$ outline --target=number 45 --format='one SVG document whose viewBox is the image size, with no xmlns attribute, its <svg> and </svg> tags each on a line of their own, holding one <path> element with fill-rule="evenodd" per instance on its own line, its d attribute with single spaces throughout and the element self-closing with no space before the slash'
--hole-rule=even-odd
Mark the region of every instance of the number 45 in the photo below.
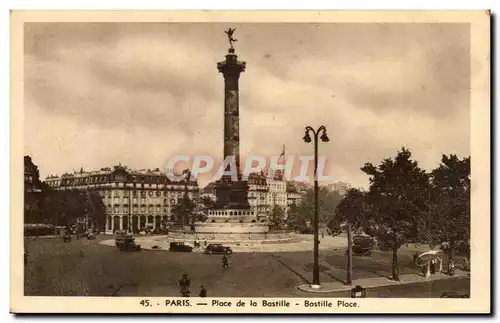
<svg viewBox="0 0 500 323">
<path fill-rule="evenodd" d="M 140 306 L 141 305 L 144 307 L 149 307 L 150 305 L 149 300 L 141 300 L 140 302 Z"/>
</svg>

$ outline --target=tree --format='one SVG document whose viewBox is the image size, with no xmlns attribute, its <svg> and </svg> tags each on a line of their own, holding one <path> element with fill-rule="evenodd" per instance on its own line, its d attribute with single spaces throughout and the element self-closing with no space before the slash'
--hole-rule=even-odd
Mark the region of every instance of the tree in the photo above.
<svg viewBox="0 0 500 323">
<path fill-rule="evenodd" d="M 203 196 L 200 200 L 200 212 L 199 212 L 197 220 L 202 222 L 206 221 L 208 215 L 208 211 L 214 209 L 215 207 L 215 201 L 211 198 L 207 196 Z"/>
<path fill-rule="evenodd" d="M 106 211 L 102 198 L 96 191 L 87 191 L 71 190 L 67 191 L 59 190 L 47 190 L 42 193 L 43 195 L 40 202 L 41 210 L 40 217 L 37 222 L 49 223 L 54 225 L 65 226 L 69 227 L 76 223 L 78 218 L 88 216 L 89 220 L 95 224 L 100 230 L 104 227 Z"/>
<path fill-rule="evenodd" d="M 78 191 L 62 191 L 54 190 L 45 195 L 42 201 L 42 222 L 63 226 L 70 226 L 75 223 L 79 215 L 83 215 L 84 211 L 84 202 L 80 199 L 80 195 Z"/>
<path fill-rule="evenodd" d="M 200 202 L 202 206 L 203 210 L 207 211 L 214 208 L 215 206 L 215 201 L 211 198 L 208 196 L 203 196 L 202 198 L 201 196 Z"/>
<path fill-rule="evenodd" d="M 336 209 L 336 218 L 332 223 L 335 228 L 340 227 L 340 223 L 347 223 L 348 249 L 347 278 L 347 284 L 352 284 L 352 231 L 362 228 L 365 219 L 366 209 L 365 196 L 364 192 L 354 188 L 349 190 L 342 200 L 341 200 Z"/>
<path fill-rule="evenodd" d="M 106 208 L 102 198 L 96 191 L 89 191 L 86 197 L 86 207 L 87 213 L 91 220 L 95 225 L 99 231 L 103 231 L 105 226 L 106 218 Z"/>
<path fill-rule="evenodd" d="M 304 217 L 300 212 L 299 208 L 294 202 L 290 207 L 288 211 L 288 216 L 286 221 L 287 223 L 288 228 L 289 228 L 296 231 L 303 232 L 307 229 L 307 225 L 306 221 Z"/>
<path fill-rule="evenodd" d="M 442 155 L 441 164 L 431 173 L 432 203 L 433 212 L 429 213 L 429 224 L 428 229 L 433 241 L 437 244 L 442 244 L 449 260 L 453 259 L 454 252 L 459 250 L 461 246 L 466 246 L 465 251 L 468 254 L 470 234 L 470 157 L 460 159 L 455 155 L 446 156 Z M 451 266 L 451 260 L 447 263 Z"/>
<path fill-rule="evenodd" d="M 266 204 L 258 204 L 258 205 L 254 207 L 254 208 L 258 217 L 259 216 L 265 215 L 265 216 L 269 215 L 270 206 Z"/>
<path fill-rule="evenodd" d="M 392 251 L 392 278 L 399 282 L 399 273 L 397 252 L 401 246 L 410 242 L 418 236 L 418 229 L 421 218 L 426 211 L 425 196 L 426 189 L 429 184 L 429 175 L 419 167 L 416 161 L 411 160 L 411 152 L 403 147 L 394 159 L 384 159 L 378 167 L 367 162 L 361 170 L 370 176 L 370 188 L 366 197 L 368 212 L 365 232 L 377 238 L 379 242 L 389 247 Z"/>
<path fill-rule="evenodd" d="M 285 212 L 283 208 L 279 205 L 275 204 L 272 209 L 270 213 L 269 220 L 270 229 L 273 230 L 281 229 L 283 225 L 285 218 Z"/>
</svg>

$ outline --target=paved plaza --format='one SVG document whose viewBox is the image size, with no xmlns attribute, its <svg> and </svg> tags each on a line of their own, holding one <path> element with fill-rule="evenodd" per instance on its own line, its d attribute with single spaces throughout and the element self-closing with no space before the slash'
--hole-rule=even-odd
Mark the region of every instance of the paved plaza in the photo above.
<svg viewBox="0 0 500 323">
<path fill-rule="evenodd" d="M 191 280 L 191 291 L 194 297 L 203 283 L 210 296 L 231 297 L 347 297 L 344 284 L 346 263 L 345 244 L 341 244 L 342 237 L 329 237 L 322 240 L 320 254 L 320 279 L 322 284 L 334 284 L 339 287 L 334 292 L 322 295 L 313 294 L 298 290 L 298 286 L 311 283 L 312 277 L 312 254 L 309 249 L 311 236 L 288 246 L 280 243 L 279 248 L 295 248 L 295 251 L 271 250 L 268 245 L 249 252 L 241 252 L 236 249 L 229 259 L 230 269 L 221 269 L 221 255 L 206 255 L 199 252 L 187 253 L 169 252 L 165 250 L 145 250 L 141 252 L 121 252 L 109 245 L 113 236 L 101 236 L 96 240 L 75 240 L 64 244 L 60 238 L 43 238 L 25 239 L 29 258 L 25 273 L 25 294 L 30 295 L 103 296 L 179 296 L 178 281 L 183 273 L 187 273 Z M 389 280 L 391 252 L 375 251 L 371 257 L 354 257 L 353 266 L 354 283 L 360 282 L 367 287 L 386 286 L 380 289 L 381 297 L 404 297 L 414 289 L 422 291 L 411 297 L 439 297 L 440 290 L 446 291 L 458 288 L 468 291 L 468 274 L 457 271 L 458 277 L 451 277 L 440 274 L 428 281 L 421 277 L 419 268 L 412 264 L 412 257 L 416 247 L 403 247 L 399 253 L 399 259 L 401 276 L 407 287 Z M 142 243 L 166 238 L 159 235 L 137 238 Z M 431 286 L 437 286 L 436 292 L 430 296 Z M 370 293 L 376 297 L 375 289 Z"/>
<path fill-rule="evenodd" d="M 285 252 L 312 251 L 313 245 L 313 235 L 296 235 L 293 240 L 276 243 L 264 240 L 260 241 L 223 242 L 224 245 L 230 246 L 233 251 L 238 253 L 245 252 Z M 173 239 L 166 236 L 144 236 L 136 238 L 136 242 L 144 249 L 159 250 L 168 251 L 170 242 L 177 241 L 185 241 L 185 244 L 194 247 L 195 237 L 187 237 L 183 240 L 179 239 Z M 320 240 L 320 249 L 325 250 L 334 250 L 340 248 L 346 248 L 347 244 L 347 240 L 345 236 L 326 236 Z M 102 241 L 101 244 L 108 246 L 115 246 L 115 240 L 111 237 Z M 201 248 L 194 248 L 194 252 L 204 252 L 204 240 L 198 240 L 201 244 Z M 212 243 L 209 239 L 205 242 L 208 244 Z"/>
</svg>

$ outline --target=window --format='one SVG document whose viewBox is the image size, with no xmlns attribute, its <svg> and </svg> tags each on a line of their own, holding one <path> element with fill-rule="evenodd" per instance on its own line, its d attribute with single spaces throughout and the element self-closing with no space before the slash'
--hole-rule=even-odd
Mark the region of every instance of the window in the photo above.
<svg viewBox="0 0 500 323">
<path fill-rule="evenodd" d="M 146 192 L 145 191 L 141 191 L 141 197 L 146 197 Z"/>
<path fill-rule="evenodd" d="M 159 196 L 157 197 L 161 196 L 161 192 L 159 191 L 157 191 L 156 194 L 156 196 Z"/>
<path fill-rule="evenodd" d="M 137 197 L 138 196 L 138 192 L 134 190 L 133 193 L 133 197 Z"/>
</svg>

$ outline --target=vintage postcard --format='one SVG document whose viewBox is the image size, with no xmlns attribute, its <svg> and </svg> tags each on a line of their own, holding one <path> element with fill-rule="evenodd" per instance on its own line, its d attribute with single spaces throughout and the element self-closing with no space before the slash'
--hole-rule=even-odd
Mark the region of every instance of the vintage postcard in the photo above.
<svg viewBox="0 0 500 323">
<path fill-rule="evenodd" d="M 490 313 L 490 13 L 486 11 L 301 12 L 163 11 L 12 11 L 11 16 L 12 143 L 11 156 L 11 312 L 18 313 Z"/>
</svg>

